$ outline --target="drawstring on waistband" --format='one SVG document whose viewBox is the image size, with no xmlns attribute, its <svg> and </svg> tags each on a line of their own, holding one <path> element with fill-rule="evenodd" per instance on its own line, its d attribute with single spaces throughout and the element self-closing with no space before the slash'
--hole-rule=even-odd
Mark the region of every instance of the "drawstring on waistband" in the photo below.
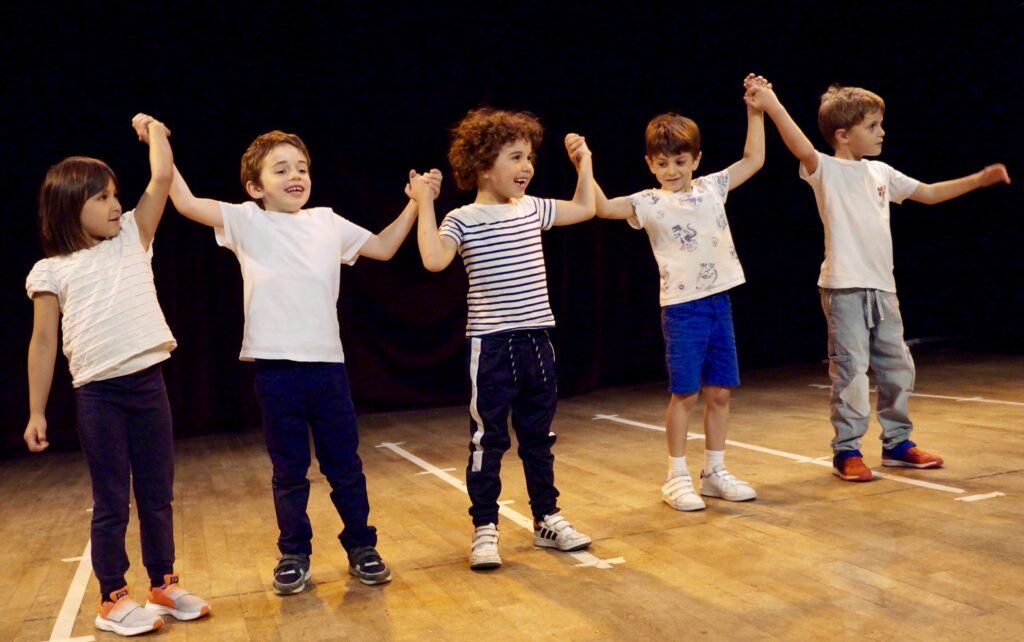
<svg viewBox="0 0 1024 642">
<path fill-rule="evenodd" d="M 865 313 L 868 329 L 875 328 L 874 316 L 874 312 L 877 308 L 877 315 L 878 321 L 885 321 L 883 305 L 879 297 L 879 291 L 870 289 L 866 290 L 865 305 Z"/>
</svg>

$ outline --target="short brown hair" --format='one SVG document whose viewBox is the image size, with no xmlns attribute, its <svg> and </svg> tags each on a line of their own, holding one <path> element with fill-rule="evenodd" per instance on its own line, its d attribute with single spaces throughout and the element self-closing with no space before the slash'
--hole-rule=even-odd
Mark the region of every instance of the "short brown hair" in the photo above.
<svg viewBox="0 0 1024 642">
<path fill-rule="evenodd" d="M 81 213 L 87 200 L 107 188 L 109 182 L 113 181 L 116 190 L 119 184 L 114 173 L 106 163 L 94 158 L 75 156 L 65 159 L 49 168 L 39 192 L 38 217 L 42 249 L 47 257 L 67 255 L 91 245 L 81 225 Z"/>
<path fill-rule="evenodd" d="M 870 113 L 874 111 L 879 111 L 884 114 L 885 106 L 883 99 L 871 91 L 857 87 L 848 87 L 833 83 L 821 97 L 818 115 L 818 125 L 822 134 L 830 146 L 836 147 L 835 132 L 839 129 L 849 129 L 859 123 Z"/>
<path fill-rule="evenodd" d="M 693 120 L 675 113 L 671 112 L 656 116 L 649 121 L 645 133 L 646 154 L 650 159 L 657 154 L 676 155 L 688 152 L 695 157 L 700 153 L 701 142 L 699 128 Z"/>
<path fill-rule="evenodd" d="M 242 157 L 240 176 L 243 190 L 250 181 L 258 186 L 262 187 L 259 179 L 263 161 L 271 152 L 276 147 L 283 144 L 291 145 L 299 150 L 306 159 L 307 164 L 311 169 L 311 161 L 309 152 L 305 144 L 298 135 L 283 132 L 279 129 L 259 135 L 249 146 Z"/>
<path fill-rule="evenodd" d="M 505 145 L 521 140 L 529 142 L 535 153 L 543 140 L 543 127 L 535 115 L 525 111 L 516 112 L 483 107 L 469 111 L 451 130 L 451 141 L 448 156 L 457 186 L 461 189 L 468 190 L 475 188 L 480 175 L 493 167 L 500 151 Z"/>
</svg>

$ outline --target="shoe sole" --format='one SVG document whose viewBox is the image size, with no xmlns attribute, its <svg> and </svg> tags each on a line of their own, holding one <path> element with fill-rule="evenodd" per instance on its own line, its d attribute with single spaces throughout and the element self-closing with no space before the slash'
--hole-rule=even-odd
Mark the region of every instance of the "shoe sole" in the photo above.
<svg viewBox="0 0 1024 642">
<path fill-rule="evenodd" d="M 209 606 L 204 607 L 198 612 L 190 613 L 177 610 L 174 608 L 148 602 L 142 607 L 151 612 L 161 615 L 170 615 L 180 621 L 189 621 L 198 619 L 209 614 L 210 610 Z"/>
<path fill-rule="evenodd" d="M 349 574 L 358 578 L 360 582 L 366 585 L 375 585 L 384 584 L 390 582 L 392 578 L 389 569 L 381 573 L 373 574 L 369 574 L 361 573 L 353 567 L 349 567 Z"/>
<path fill-rule="evenodd" d="M 471 562 L 470 569 L 474 571 L 480 571 L 493 570 L 498 568 L 502 565 L 502 561 L 499 559 L 497 560 L 488 560 L 476 562 Z"/>
<path fill-rule="evenodd" d="M 279 584 L 276 580 L 273 583 L 273 589 L 276 594 L 281 595 L 288 595 L 295 594 L 302 591 L 311 577 L 311 571 L 307 570 L 301 580 L 295 583 L 288 585 Z"/>
<path fill-rule="evenodd" d="M 107 620 L 98 615 L 96 616 L 95 625 L 97 629 L 104 631 L 112 632 L 122 636 L 131 636 L 140 635 L 160 628 L 165 623 L 158 619 L 156 623 L 150 626 L 128 627 L 124 627 L 112 621 Z"/>
<path fill-rule="evenodd" d="M 942 466 L 942 464 L 938 462 L 930 462 L 922 464 L 916 464 L 899 460 L 888 460 L 882 459 L 882 465 L 888 467 L 903 467 L 920 469 L 929 468 L 937 468 Z"/>
<path fill-rule="evenodd" d="M 684 512 L 693 512 L 703 510 L 707 507 L 704 502 L 687 504 L 676 504 L 670 499 L 663 496 L 663 502 L 668 505 L 674 510 Z"/>
<path fill-rule="evenodd" d="M 869 482 L 875 480 L 874 474 L 869 478 L 864 478 L 856 476 L 844 476 L 838 469 L 833 469 L 832 474 L 845 481 L 858 482 Z"/>
<path fill-rule="evenodd" d="M 757 498 L 756 492 L 748 496 L 741 495 L 733 496 L 728 496 L 712 491 L 707 491 L 701 488 L 700 495 L 702 496 L 723 499 L 727 501 L 739 502 L 750 501 Z"/>
<path fill-rule="evenodd" d="M 534 541 L 534 545 L 539 547 L 555 549 L 564 552 L 572 552 L 586 549 L 592 544 L 592 540 L 588 540 L 584 542 L 568 547 L 563 547 L 556 542 L 547 539 L 535 537 Z"/>
</svg>

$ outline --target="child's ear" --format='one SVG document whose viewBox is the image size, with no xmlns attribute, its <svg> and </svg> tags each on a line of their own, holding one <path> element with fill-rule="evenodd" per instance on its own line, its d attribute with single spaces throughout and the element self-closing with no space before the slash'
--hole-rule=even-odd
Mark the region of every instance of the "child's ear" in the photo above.
<svg viewBox="0 0 1024 642">
<path fill-rule="evenodd" d="M 247 181 L 245 187 L 246 191 L 249 196 L 255 200 L 262 200 L 264 193 L 262 189 L 258 184 L 253 181 Z"/>
<path fill-rule="evenodd" d="M 847 144 L 849 140 L 848 137 L 848 130 L 841 128 L 834 131 L 834 140 L 838 143 Z"/>
<path fill-rule="evenodd" d="M 649 156 L 645 154 L 645 160 L 649 169 L 652 173 L 656 173 L 656 169 L 654 165 L 653 159 Z"/>
<path fill-rule="evenodd" d="M 702 152 L 698 152 L 694 159 L 693 168 L 694 170 L 698 168 L 700 161 L 702 157 Z"/>
</svg>

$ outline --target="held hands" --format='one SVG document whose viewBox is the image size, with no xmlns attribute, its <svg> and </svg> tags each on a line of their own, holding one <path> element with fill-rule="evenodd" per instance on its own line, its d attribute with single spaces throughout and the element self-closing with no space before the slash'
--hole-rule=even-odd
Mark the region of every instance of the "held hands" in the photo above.
<svg viewBox="0 0 1024 642">
<path fill-rule="evenodd" d="M 132 120 L 132 126 L 141 142 L 148 144 L 151 128 L 157 128 L 156 131 L 161 132 L 167 137 L 172 133 L 164 124 L 153 117 L 143 113 L 139 113 L 134 116 Z"/>
<path fill-rule="evenodd" d="M 435 168 L 424 174 L 420 174 L 414 170 L 410 170 L 409 175 L 409 182 L 405 187 L 405 194 L 411 199 L 419 203 L 436 200 L 440 192 L 442 177 L 441 171 Z"/>
<path fill-rule="evenodd" d="M 987 187 L 1001 182 L 1007 184 L 1011 184 L 1007 169 L 1004 164 L 998 163 L 986 167 L 981 171 L 980 186 Z"/>
<path fill-rule="evenodd" d="M 45 417 L 30 417 L 29 421 L 23 436 L 28 448 L 32 452 L 40 452 L 46 449 L 49 444 L 46 439 L 47 423 Z"/>
<path fill-rule="evenodd" d="M 578 168 L 583 159 L 592 155 L 587 145 L 584 137 L 574 133 L 568 133 L 565 138 L 565 146 L 570 159 L 574 165 Z"/>
<path fill-rule="evenodd" d="M 759 111 L 764 111 L 779 102 L 774 93 L 772 85 L 769 81 L 762 76 L 749 73 L 743 82 L 745 93 L 743 99 L 748 106 Z"/>
</svg>

